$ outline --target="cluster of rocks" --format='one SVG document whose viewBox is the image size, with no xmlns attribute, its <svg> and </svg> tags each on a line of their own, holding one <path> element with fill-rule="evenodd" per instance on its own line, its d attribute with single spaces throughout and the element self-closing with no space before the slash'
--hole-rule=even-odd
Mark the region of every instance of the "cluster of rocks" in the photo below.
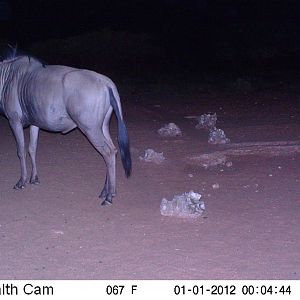
<svg viewBox="0 0 300 300">
<path fill-rule="evenodd" d="M 204 114 L 198 117 L 197 119 L 198 123 L 196 126 L 197 129 L 205 129 L 209 131 L 208 143 L 213 144 L 226 144 L 230 142 L 230 139 L 226 137 L 226 136 L 223 130 L 216 127 L 217 117 L 216 113 L 212 114 Z"/>
<path fill-rule="evenodd" d="M 170 216 L 184 218 L 196 218 L 202 215 L 202 214 L 205 209 L 205 205 L 201 198 L 201 194 L 191 191 L 179 195 L 175 195 L 172 200 L 162 199 L 160 207 L 160 211 L 163 216 Z M 231 142 L 226 136 L 223 130 L 216 128 L 217 117 L 216 113 L 213 114 L 203 114 L 197 118 L 198 122 L 196 126 L 197 129 L 205 129 L 209 131 L 208 143 L 213 144 L 225 144 Z M 169 123 L 158 129 L 157 133 L 162 137 L 178 137 L 182 136 L 182 130 L 174 123 Z M 146 149 L 143 155 L 138 157 L 140 160 L 146 162 L 152 162 L 156 164 L 164 163 L 165 159 L 163 152 L 159 153 L 152 149 Z"/>
</svg>

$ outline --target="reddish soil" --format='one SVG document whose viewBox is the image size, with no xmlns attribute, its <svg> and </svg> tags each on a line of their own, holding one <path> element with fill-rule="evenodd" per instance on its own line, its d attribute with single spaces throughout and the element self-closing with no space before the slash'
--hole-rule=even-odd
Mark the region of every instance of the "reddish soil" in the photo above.
<svg viewBox="0 0 300 300">
<path fill-rule="evenodd" d="M 12 190 L 20 174 L 14 139 L 5 118 L 0 118 L 0 134 L 2 141 L 0 145 L 0 230 L 1 241 L 0 254 L 0 279 L 300 279 L 300 155 L 267 158 L 245 156 L 232 158 L 233 166 L 208 170 L 188 164 L 185 160 L 187 156 L 200 154 L 216 149 L 207 145 L 207 132 L 195 129 L 195 121 L 183 118 L 188 115 L 198 115 L 209 112 L 217 112 L 219 120 L 218 127 L 223 129 L 232 142 L 298 140 L 300 135 L 300 108 L 292 105 L 300 100 L 292 93 L 275 92 L 257 93 L 250 95 L 231 95 L 225 92 L 191 91 L 186 95 L 170 91 L 151 91 L 132 94 L 122 93 L 124 113 L 131 139 L 133 163 L 133 174 L 128 180 L 125 176 L 118 156 L 117 167 L 117 195 L 112 206 L 101 207 L 98 196 L 105 180 L 105 168 L 103 160 L 77 129 L 66 135 L 41 132 L 38 151 L 38 165 L 41 184 L 37 186 L 28 185 L 24 190 Z M 170 199 L 174 196 L 192 190 L 201 193 L 206 206 L 206 211 L 203 216 L 195 220 L 161 216 L 159 207 L 162 197 Z M 168 139 L 159 137 L 156 131 L 165 124 L 170 122 L 176 123 L 184 133 L 180 138 Z M 138 158 L 148 147 L 165 154 L 166 161 L 160 165 L 142 162 Z M 111 125 L 112 137 L 116 138 L 116 124 L 114 118 Z M 219 189 L 211 188 L 214 183 L 219 183 Z"/>
</svg>

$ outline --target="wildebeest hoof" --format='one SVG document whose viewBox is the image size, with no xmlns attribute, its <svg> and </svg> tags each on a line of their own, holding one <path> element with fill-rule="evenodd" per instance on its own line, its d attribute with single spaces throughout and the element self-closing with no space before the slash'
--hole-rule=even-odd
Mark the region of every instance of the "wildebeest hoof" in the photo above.
<svg viewBox="0 0 300 300">
<path fill-rule="evenodd" d="M 112 200 L 108 201 L 110 200 L 105 200 L 100 204 L 103 206 L 112 205 Z"/>
<path fill-rule="evenodd" d="M 30 182 L 31 184 L 35 184 L 36 185 L 40 183 L 40 182 L 37 175 L 35 177 L 31 177 Z"/>
<path fill-rule="evenodd" d="M 104 194 L 103 190 L 100 196 L 100 198 L 104 199 L 104 201 L 100 204 L 104 206 L 105 205 L 110 205 L 112 204 L 112 200 L 114 195 L 110 193 L 105 192 L 105 194 Z M 101 197 L 102 196 L 104 197 Z"/>
<path fill-rule="evenodd" d="M 26 181 L 25 181 L 21 179 L 15 184 L 14 189 L 16 189 L 16 190 L 25 188 L 26 184 Z"/>
</svg>

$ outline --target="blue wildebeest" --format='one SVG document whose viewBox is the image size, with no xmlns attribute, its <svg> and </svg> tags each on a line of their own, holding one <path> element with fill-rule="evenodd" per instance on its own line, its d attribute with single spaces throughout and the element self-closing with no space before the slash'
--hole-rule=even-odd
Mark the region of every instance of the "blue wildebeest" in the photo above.
<svg viewBox="0 0 300 300">
<path fill-rule="evenodd" d="M 115 160 L 117 151 L 109 134 L 109 123 L 113 109 L 116 115 L 118 123 L 118 139 L 122 163 L 127 177 L 131 174 L 131 160 L 128 135 L 123 118 L 119 95 L 115 85 L 108 77 L 91 71 L 56 65 L 44 65 L 36 59 L 28 56 L 15 56 L 0 62 L 0 113 L 7 118 L 16 140 L 18 156 L 20 160 L 21 170 L 21 177 L 14 187 L 16 189 L 24 188 L 27 182 L 26 154 L 23 128 L 30 126 L 29 152 L 32 165 L 30 183 L 35 184 L 39 183 L 36 164 L 36 153 L 39 129 L 57 132 L 67 133 L 77 127 L 81 130 L 95 148 L 104 158 L 107 168 L 106 180 L 102 191 L 99 197 L 103 199 L 102 204 L 110 204 L 116 193 L 116 183 Z"/>
</svg>

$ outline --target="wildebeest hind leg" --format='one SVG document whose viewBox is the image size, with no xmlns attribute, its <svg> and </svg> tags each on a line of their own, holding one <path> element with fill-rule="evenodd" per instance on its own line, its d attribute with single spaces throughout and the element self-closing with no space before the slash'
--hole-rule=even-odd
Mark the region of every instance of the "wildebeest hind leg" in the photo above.
<svg viewBox="0 0 300 300">
<path fill-rule="evenodd" d="M 105 116 L 104 121 L 103 119 L 102 131 L 105 138 L 106 143 L 108 144 L 110 149 L 115 153 L 117 153 L 117 150 L 112 141 L 110 136 L 109 129 L 109 122 L 111 117 L 112 111 L 113 110 L 112 107 L 110 107 Z M 107 194 L 108 194 L 108 183 L 109 177 L 107 173 L 106 177 L 105 184 L 101 193 L 99 197 L 103 199 L 105 199 Z"/>
<path fill-rule="evenodd" d="M 106 197 L 108 193 L 108 174 L 106 174 L 106 177 L 104 186 L 99 196 L 100 198 L 105 199 L 106 199 Z"/>
<path fill-rule="evenodd" d="M 116 151 L 111 147 L 109 142 L 108 142 L 103 134 L 99 128 L 95 130 L 82 130 L 92 144 L 96 149 L 103 157 L 105 161 L 107 169 L 106 180 L 102 191 L 100 196 L 103 200 L 102 205 L 112 204 L 112 199 L 116 194 L 116 178 L 115 163 Z"/>
<path fill-rule="evenodd" d="M 13 119 L 9 120 L 10 125 L 15 137 L 17 146 L 17 154 L 19 158 L 20 162 L 21 170 L 21 176 L 18 182 L 15 184 L 14 189 L 20 189 L 25 187 L 27 182 L 27 175 L 26 160 L 25 145 L 23 127 L 20 121 L 18 120 Z"/>
<path fill-rule="evenodd" d="M 31 184 L 38 184 L 39 182 L 38 175 L 37 175 L 36 156 L 37 144 L 38 140 L 39 128 L 33 125 L 31 125 L 30 128 L 30 135 L 29 152 L 31 160 L 32 166 L 32 171 L 30 181 Z"/>
</svg>

